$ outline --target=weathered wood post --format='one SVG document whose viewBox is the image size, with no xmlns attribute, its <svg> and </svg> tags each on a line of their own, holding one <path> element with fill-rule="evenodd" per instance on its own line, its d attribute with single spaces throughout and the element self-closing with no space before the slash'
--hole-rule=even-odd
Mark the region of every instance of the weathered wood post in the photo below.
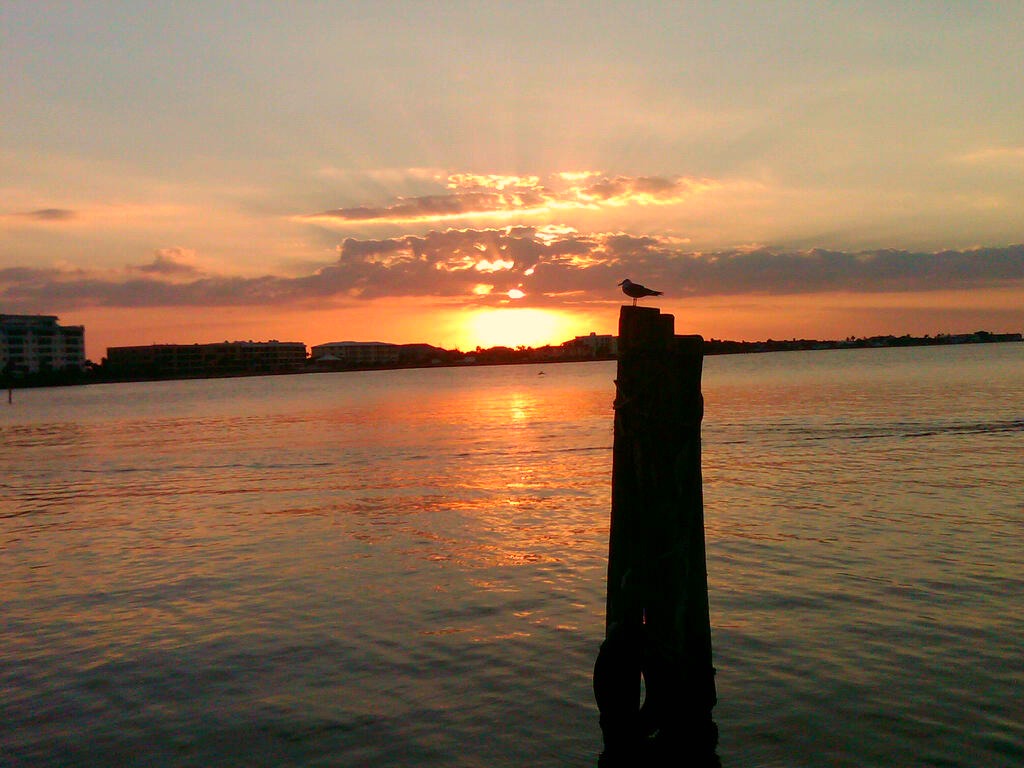
<svg viewBox="0 0 1024 768">
<path fill-rule="evenodd" d="M 638 752 L 656 744 L 658 753 L 689 757 L 713 765 L 718 732 L 710 713 L 717 701 L 712 660 L 704 536 L 700 441 L 703 401 L 701 390 L 703 339 L 699 336 L 674 336 L 674 316 L 661 314 L 657 308 L 621 306 L 614 429 L 612 500 L 607 586 L 606 634 L 595 666 L 594 685 L 605 744 L 604 764 L 635 763 Z M 641 710 L 641 675 L 646 691 Z"/>
</svg>

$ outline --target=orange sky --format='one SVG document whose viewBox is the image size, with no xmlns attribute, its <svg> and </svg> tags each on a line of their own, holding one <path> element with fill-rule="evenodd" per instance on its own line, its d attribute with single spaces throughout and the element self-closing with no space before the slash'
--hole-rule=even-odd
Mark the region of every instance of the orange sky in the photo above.
<svg viewBox="0 0 1024 768">
<path fill-rule="evenodd" d="M 398 313 L 392 302 L 380 301 L 348 308 L 287 311 L 253 308 L 171 310 L 89 309 L 62 318 L 62 322 L 85 323 L 87 332 L 87 355 L 98 362 L 110 346 L 161 343 L 200 343 L 230 340 L 262 340 L 301 341 L 310 346 L 337 340 L 375 340 L 402 343 L 422 342 L 467 351 L 476 347 L 556 344 L 589 332 L 616 333 L 619 301 L 615 298 L 603 306 L 577 311 L 506 307 L 477 309 L 435 307 L 431 302 L 411 302 Z M 669 296 L 643 302 L 675 315 L 677 333 L 698 333 L 708 338 L 751 340 L 802 338 L 840 339 L 850 336 L 957 333 L 984 330 L 1021 332 L 1020 294 L 1015 289 L 914 294 L 830 294 L 806 296 L 748 297 L 739 302 L 733 297 L 683 300 Z"/>
<path fill-rule="evenodd" d="M 755 339 L 1024 330 L 1024 88 L 1019 65 L 1020 3 L 909 5 L 823 1 L 810 6 L 755 3 L 632 5 L 596 2 L 587 9 L 495 2 L 484 15 L 450 4 L 265 5 L 258 11 L 221 0 L 202 5 L 109 3 L 66 7 L 16 0 L 5 5 L 0 74 L 0 313 L 57 314 L 63 323 L 86 325 L 87 355 L 98 362 L 110 345 L 237 340 L 424 342 L 449 347 L 559 343 L 577 334 L 614 332 L 624 277 L 665 291 L 657 305 L 677 316 L 677 328 L 715 338 Z"/>
</svg>

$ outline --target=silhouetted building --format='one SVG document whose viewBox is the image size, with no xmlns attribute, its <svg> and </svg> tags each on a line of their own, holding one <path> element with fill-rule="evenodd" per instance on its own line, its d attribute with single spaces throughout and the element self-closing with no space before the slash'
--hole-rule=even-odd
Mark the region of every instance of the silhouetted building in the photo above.
<svg viewBox="0 0 1024 768">
<path fill-rule="evenodd" d="M 586 336 L 578 336 L 562 345 L 565 349 L 568 357 L 577 359 L 610 357 L 617 354 L 617 337 L 609 334 L 599 335 L 593 332 Z"/>
<path fill-rule="evenodd" d="M 297 372 L 302 370 L 306 361 L 306 345 L 302 342 L 282 342 L 274 340 L 267 342 L 240 341 L 205 344 L 161 344 L 145 346 L 115 347 L 108 348 L 106 365 L 113 375 L 127 377 L 181 378 L 224 375 Z"/>
<path fill-rule="evenodd" d="M 348 365 L 359 366 L 394 365 L 399 363 L 400 349 L 399 345 L 389 343 L 375 342 L 342 341 L 322 344 L 311 347 L 311 356 L 314 362 L 331 363 L 342 363 Z"/>
<path fill-rule="evenodd" d="M 62 326 L 58 324 L 58 317 L 46 315 L 16 315 L 0 314 L 0 373 L 7 371 L 15 374 L 65 370 L 72 368 L 82 370 L 85 364 L 84 341 L 84 326 Z"/>
<path fill-rule="evenodd" d="M 446 350 L 429 344 L 421 343 L 399 344 L 399 362 L 403 364 L 438 364 L 450 357 L 450 353 Z"/>
</svg>

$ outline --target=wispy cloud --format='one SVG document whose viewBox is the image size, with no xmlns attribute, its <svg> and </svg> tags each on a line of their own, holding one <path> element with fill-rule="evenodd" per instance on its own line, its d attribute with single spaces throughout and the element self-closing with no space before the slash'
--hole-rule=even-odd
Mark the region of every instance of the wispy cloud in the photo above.
<svg viewBox="0 0 1024 768">
<path fill-rule="evenodd" d="M 59 268 L 13 268 L 0 270 L 0 303 L 9 310 L 58 312 L 88 306 L 128 307 L 159 306 L 294 306 L 404 297 L 432 297 L 447 303 L 540 305 L 569 307 L 621 301 L 615 284 L 626 276 L 664 290 L 668 300 L 690 297 L 767 294 L 790 295 L 824 292 L 908 292 L 1024 285 L 1024 245 L 921 253 L 902 250 L 840 251 L 784 251 L 755 247 L 706 252 L 689 250 L 685 243 L 665 237 L 617 232 L 585 235 L 568 229 L 518 226 L 501 228 L 453 229 L 384 239 L 345 239 L 338 247 L 336 260 L 300 276 L 243 277 L 209 273 L 197 267 L 194 254 L 184 249 L 162 249 L 147 263 L 111 271 Z"/>
<path fill-rule="evenodd" d="M 954 158 L 956 162 L 967 165 L 981 166 L 996 165 L 1012 165 L 1024 168 L 1024 146 L 994 146 L 977 149 Z"/>
<path fill-rule="evenodd" d="M 371 180 L 378 184 L 400 184 L 411 180 L 424 181 L 436 183 L 445 179 L 449 175 L 443 170 L 438 168 L 420 167 L 394 167 L 356 170 L 351 168 L 342 168 L 331 166 L 325 166 L 318 169 L 317 175 L 323 178 L 342 180 L 348 182 L 364 180 Z"/>
<path fill-rule="evenodd" d="M 127 271 L 145 275 L 160 276 L 167 279 L 193 278 L 202 275 L 201 271 L 195 263 L 196 255 L 194 250 L 176 247 L 160 249 L 156 252 L 151 262 L 139 265 L 128 265 Z"/>
<path fill-rule="evenodd" d="M 38 222 L 39 223 L 59 223 L 71 221 L 77 218 L 78 215 L 76 211 L 63 208 L 42 208 L 42 209 L 20 212 L 0 216 L 0 220 L 5 220 L 13 222 L 28 223 Z"/>
<path fill-rule="evenodd" d="M 0 224 L 7 224 L 16 227 L 61 225 L 71 225 L 80 230 L 91 228 L 112 231 L 121 231 L 128 226 L 152 226 L 159 222 L 187 220 L 208 212 L 199 206 L 171 203 L 162 201 L 154 203 L 142 202 L 127 202 L 91 201 L 71 208 L 54 206 L 0 214 Z"/>
<path fill-rule="evenodd" d="M 74 219 L 76 215 L 74 211 L 66 209 L 56 208 L 49 208 L 33 211 L 25 215 L 28 217 L 43 221 L 65 221 Z"/>
<path fill-rule="evenodd" d="M 462 173 L 448 175 L 445 186 L 446 191 L 428 195 L 397 198 L 384 205 L 341 208 L 300 216 L 297 220 L 324 223 L 368 223 L 391 224 L 430 223 L 463 218 L 537 214 L 570 209 L 597 209 L 613 207 L 678 204 L 720 186 L 720 182 L 707 179 L 649 176 L 637 177 L 617 176 L 611 177 L 586 171 L 556 173 L 545 183 L 536 176 L 485 175 Z"/>
</svg>

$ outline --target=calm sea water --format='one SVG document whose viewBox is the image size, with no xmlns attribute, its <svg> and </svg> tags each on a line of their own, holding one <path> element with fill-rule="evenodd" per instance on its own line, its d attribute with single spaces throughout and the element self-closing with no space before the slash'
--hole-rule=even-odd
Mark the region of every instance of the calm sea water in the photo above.
<svg viewBox="0 0 1024 768">
<path fill-rule="evenodd" d="M 602 745 L 591 687 L 593 662 L 602 639 L 610 484 L 614 363 L 590 363 L 107 385 L 15 392 L 12 406 L 0 402 L 0 765 L 9 766 L 593 766 Z M 705 360 L 704 482 L 710 595 L 723 766 L 1018 766 L 1024 763 L 1024 344 L 717 356 Z"/>
</svg>

